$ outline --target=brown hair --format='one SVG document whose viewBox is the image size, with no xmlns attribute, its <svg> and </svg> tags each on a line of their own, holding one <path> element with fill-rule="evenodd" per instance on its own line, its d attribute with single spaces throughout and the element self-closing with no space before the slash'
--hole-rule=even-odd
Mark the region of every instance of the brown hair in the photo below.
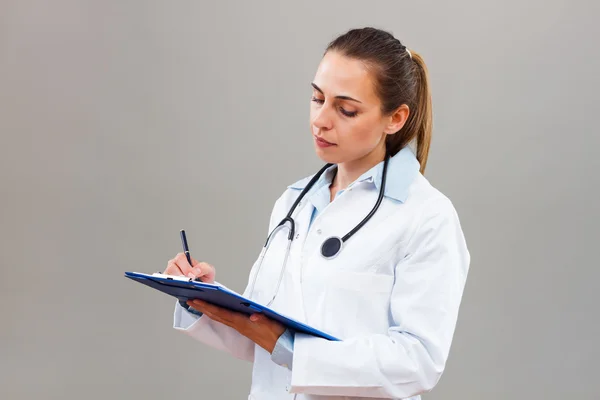
<svg viewBox="0 0 600 400">
<path fill-rule="evenodd" d="M 375 89 L 382 103 L 382 115 L 389 115 L 403 104 L 408 105 L 410 111 L 407 121 L 399 131 L 386 137 L 386 150 L 392 157 L 415 138 L 417 142 L 416 156 L 419 162 L 421 174 L 425 171 L 430 146 L 432 129 L 432 108 L 427 69 L 422 57 L 414 51 L 410 51 L 397 39 L 390 32 L 370 27 L 358 29 L 353 29 L 335 39 L 327 46 L 325 54 L 329 51 L 334 51 L 351 58 L 363 61 L 374 74 L 376 85 Z"/>
</svg>

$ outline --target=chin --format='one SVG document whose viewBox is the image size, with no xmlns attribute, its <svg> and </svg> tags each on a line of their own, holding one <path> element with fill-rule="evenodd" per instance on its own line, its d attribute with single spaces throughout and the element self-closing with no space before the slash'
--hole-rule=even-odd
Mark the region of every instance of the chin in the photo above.
<svg viewBox="0 0 600 400">
<path fill-rule="evenodd" d="M 338 154 L 330 149 L 322 149 L 316 146 L 315 147 L 315 151 L 318 157 L 325 163 L 340 164 L 338 163 L 343 162 L 343 157 Z"/>
</svg>

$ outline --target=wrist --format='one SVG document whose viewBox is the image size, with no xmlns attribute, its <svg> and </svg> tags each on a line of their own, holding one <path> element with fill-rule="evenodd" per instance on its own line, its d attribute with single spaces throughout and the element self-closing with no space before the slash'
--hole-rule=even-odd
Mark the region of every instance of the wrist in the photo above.
<svg viewBox="0 0 600 400">
<path fill-rule="evenodd" d="M 266 350 L 270 353 L 268 354 L 272 354 L 279 339 L 283 333 L 279 334 L 280 335 L 274 334 L 273 337 L 269 341 L 266 348 L 264 349 Z"/>
</svg>

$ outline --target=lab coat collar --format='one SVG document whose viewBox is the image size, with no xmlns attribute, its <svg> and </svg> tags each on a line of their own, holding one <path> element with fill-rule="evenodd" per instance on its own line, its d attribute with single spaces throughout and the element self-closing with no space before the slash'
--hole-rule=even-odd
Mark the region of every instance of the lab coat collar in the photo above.
<svg viewBox="0 0 600 400">
<path fill-rule="evenodd" d="M 407 146 L 402 149 L 389 160 L 387 175 L 387 179 L 384 196 L 388 197 L 401 202 L 405 202 L 408 195 L 408 190 L 410 185 L 419 172 L 420 164 L 410 148 Z M 382 161 L 360 176 L 355 182 L 369 181 L 373 183 L 376 189 L 379 191 L 381 183 L 381 176 L 383 172 L 384 161 Z M 325 184 L 329 185 L 332 180 L 334 171 L 338 166 L 334 164 L 326 170 L 326 171 L 315 184 L 311 190 L 317 190 Z M 303 190 L 311 179 L 316 174 L 312 174 L 288 186 L 288 188 L 294 189 Z"/>
</svg>

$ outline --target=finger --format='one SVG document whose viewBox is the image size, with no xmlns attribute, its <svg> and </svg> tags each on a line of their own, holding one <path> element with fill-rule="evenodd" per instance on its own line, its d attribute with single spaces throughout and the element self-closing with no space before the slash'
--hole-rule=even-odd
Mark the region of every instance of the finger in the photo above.
<svg viewBox="0 0 600 400">
<path fill-rule="evenodd" d="M 198 304 L 188 300 L 187 304 L 191 307 L 209 317 L 213 319 L 214 319 L 218 318 L 218 314 L 216 314 L 207 309 L 203 306 L 201 306 Z"/>
<path fill-rule="evenodd" d="M 219 315 L 221 310 L 226 310 L 222 308 L 209 303 L 198 299 L 194 299 L 189 301 L 191 305 L 200 311 L 204 312 L 208 314 L 209 313 L 215 315 Z"/>
<path fill-rule="evenodd" d="M 268 317 L 262 313 L 253 313 L 255 314 L 251 314 L 249 318 L 252 322 L 260 324 L 268 324 L 275 321 Z"/>
<path fill-rule="evenodd" d="M 165 269 L 164 274 L 170 275 L 174 275 L 178 276 L 180 275 L 184 275 L 184 274 L 175 262 L 175 259 L 170 259 L 167 264 L 167 268 Z"/>
<path fill-rule="evenodd" d="M 181 270 L 182 274 L 191 278 L 193 277 L 189 275 L 192 271 L 192 267 L 187 260 L 187 259 L 186 255 L 182 252 L 177 254 L 174 260 L 179 269 Z"/>
<path fill-rule="evenodd" d="M 214 272 L 215 270 L 213 266 L 205 262 L 198 262 L 191 271 L 193 278 L 200 278 L 204 282 L 214 282 Z M 187 275 L 191 278 L 192 276 Z"/>
<path fill-rule="evenodd" d="M 207 317 L 215 321 L 226 325 L 235 328 L 235 325 L 233 321 L 229 319 L 224 317 L 221 313 L 215 312 L 197 304 L 191 302 L 187 302 L 191 307 L 203 313 Z"/>
<path fill-rule="evenodd" d="M 215 276 L 215 268 L 211 265 L 205 262 L 201 262 L 196 264 L 193 270 L 193 273 L 204 282 L 213 283 Z"/>
<path fill-rule="evenodd" d="M 261 313 L 255 313 L 250 316 L 250 323 L 254 324 L 260 331 L 266 329 L 273 333 L 278 337 L 282 335 L 285 331 L 286 327 L 277 321 L 272 319 L 265 315 Z"/>
<path fill-rule="evenodd" d="M 185 254 L 186 253 L 178 253 L 175 259 L 178 266 L 183 271 L 184 275 L 190 278 L 195 279 L 198 277 L 202 276 L 203 270 L 202 264 L 205 264 L 191 258 L 193 266 L 189 263 Z"/>
<path fill-rule="evenodd" d="M 188 300 L 187 303 L 189 306 L 201 312 L 206 315 L 210 316 L 219 315 L 215 311 L 214 307 L 210 307 L 206 302 L 195 300 Z"/>
<path fill-rule="evenodd" d="M 193 307 L 202 312 L 207 314 L 210 318 L 212 316 L 221 320 L 220 322 L 224 321 L 229 325 L 239 323 L 240 319 L 244 317 L 244 315 L 238 312 L 232 311 L 197 299 L 192 301 L 192 307 Z"/>
</svg>

